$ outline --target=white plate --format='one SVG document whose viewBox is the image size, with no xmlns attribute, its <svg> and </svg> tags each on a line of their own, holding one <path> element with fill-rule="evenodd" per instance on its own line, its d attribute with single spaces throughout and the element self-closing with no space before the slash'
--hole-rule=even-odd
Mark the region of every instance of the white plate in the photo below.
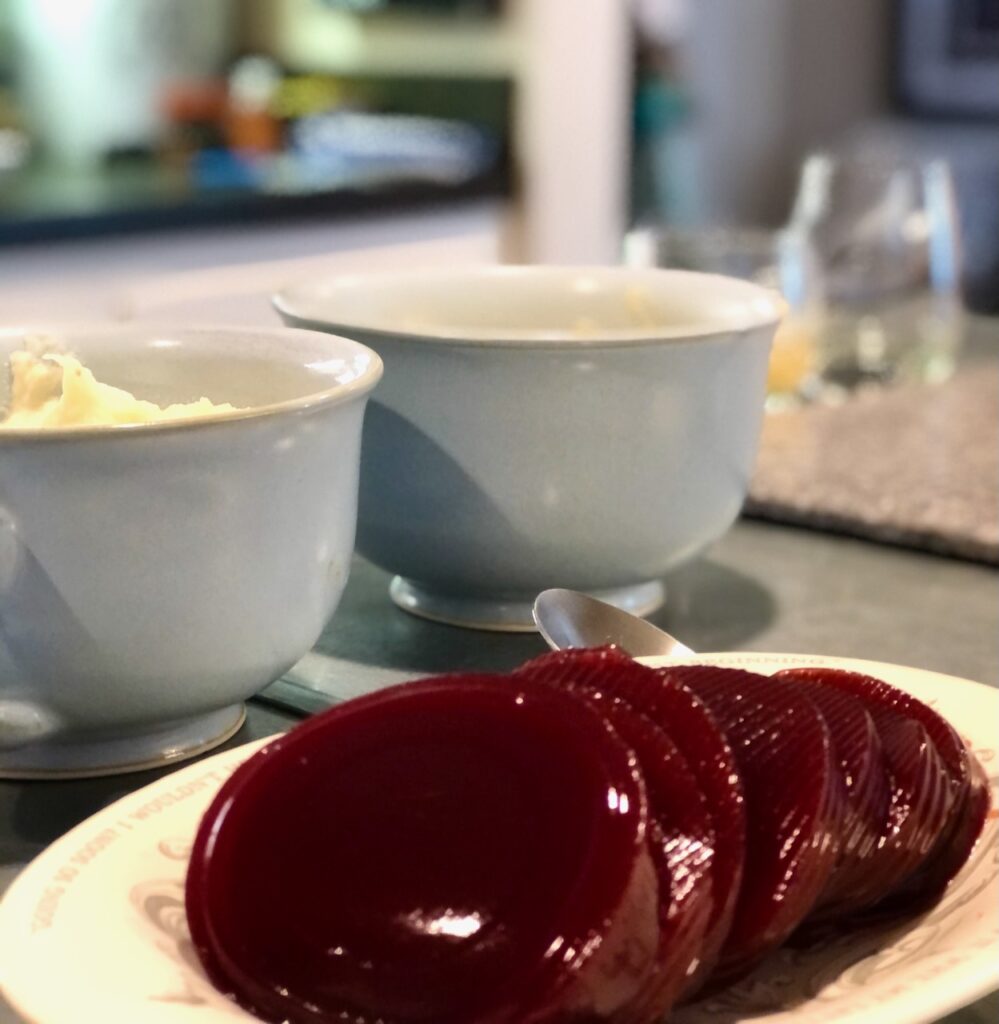
<svg viewBox="0 0 999 1024">
<path fill-rule="evenodd" d="M 215 992 L 197 965 L 188 937 L 183 905 L 183 881 L 189 848 L 199 817 L 223 780 L 260 742 L 216 755 L 177 772 L 109 806 L 53 844 L 20 875 L 0 905 L 0 989 L 17 1011 L 36 1024 L 78 1024 L 83 1007 L 88 1021 L 154 1024 L 222 1024 L 253 1019 Z M 885 936 L 856 935 L 814 950 L 780 950 L 752 978 L 711 1001 L 685 1009 L 674 1018 L 688 1024 L 731 1021 L 751 1017 L 759 1023 L 918 1024 L 935 1019 L 999 987 L 999 839 L 994 811 L 973 857 L 938 907 L 920 921 Z M 826 665 L 870 672 L 935 705 L 971 743 L 998 788 L 999 691 L 949 676 L 890 665 L 795 655 L 729 654 L 705 656 L 702 660 L 768 672 L 791 665 Z"/>
</svg>

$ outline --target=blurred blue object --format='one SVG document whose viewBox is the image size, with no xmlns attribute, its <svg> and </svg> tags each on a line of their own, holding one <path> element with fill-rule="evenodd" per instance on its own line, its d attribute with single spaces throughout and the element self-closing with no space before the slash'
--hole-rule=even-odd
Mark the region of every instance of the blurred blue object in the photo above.
<svg viewBox="0 0 999 1024">
<path fill-rule="evenodd" d="M 407 115 L 369 114 L 342 110 L 305 117 L 291 127 L 291 139 L 295 153 L 306 165 L 308 172 L 319 177 L 368 175 L 374 178 L 410 178 L 447 184 L 458 184 L 471 180 L 494 164 L 499 152 L 499 143 L 494 137 L 473 125 L 458 121 Z"/>
<path fill-rule="evenodd" d="M 191 174 L 192 178 L 197 187 L 208 190 L 223 189 L 253 189 L 262 187 L 265 183 L 266 165 L 262 162 L 223 148 L 213 148 L 199 151 L 192 157 Z"/>
</svg>

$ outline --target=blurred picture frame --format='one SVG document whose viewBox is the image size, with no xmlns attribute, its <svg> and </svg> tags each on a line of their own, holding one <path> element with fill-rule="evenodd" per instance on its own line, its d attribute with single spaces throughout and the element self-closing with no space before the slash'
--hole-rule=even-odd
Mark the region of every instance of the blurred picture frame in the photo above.
<svg viewBox="0 0 999 1024">
<path fill-rule="evenodd" d="M 999 118 L 999 0 L 896 0 L 897 27 L 896 90 L 902 105 L 910 113 L 953 118 Z"/>
</svg>

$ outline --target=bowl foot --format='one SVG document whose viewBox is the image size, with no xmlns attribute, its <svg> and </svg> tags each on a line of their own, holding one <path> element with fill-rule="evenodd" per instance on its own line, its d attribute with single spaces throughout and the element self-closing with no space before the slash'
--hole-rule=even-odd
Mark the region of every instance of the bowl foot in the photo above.
<svg viewBox="0 0 999 1024">
<path fill-rule="evenodd" d="M 112 775 L 162 767 L 199 755 L 225 742 L 239 729 L 245 718 L 245 706 L 239 704 L 163 726 L 127 732 L 106 739 L 62 742 L 51 740 L 0 752 L 0 779 L 71 779 Z"/>
<path fill-rule="evenodd" d="M 536 632 L 532 614 L 534 596 L 502 598 L 477 597 L 441 591 L 396 575 L 389 586 L 390 598 L 402 609 L 416 616 L 459 627 L 501 632 Z M 586 591 L 592 596 L 640 616 L 646 616 L 662 606 L 666 597 L 665 585 L 658 580 L 610 589 Z"/>
</svg>

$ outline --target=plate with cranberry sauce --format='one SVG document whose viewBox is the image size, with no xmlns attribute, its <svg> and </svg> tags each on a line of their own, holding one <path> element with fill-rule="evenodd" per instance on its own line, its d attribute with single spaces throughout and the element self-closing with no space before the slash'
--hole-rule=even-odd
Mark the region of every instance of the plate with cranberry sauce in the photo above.
<svg viewBox="0 0 999 1024">
<path fill-rule="evenodd" d="M 799 655 L 729 654 L 637 663 L 610 649 L 548 653 L 506 675 L 449 675 L 414 681 L 341 704 L 280 736 L 215 755 L 125 797 L 65 835 L 23 871 L 0 903 L 0 992 L 29 1022 L 71 1024 L 85 1004 L 89 1019 L 171 1024 L 267 1021 L 408 1024 L 637 1024 L 759 1021 L 922 1024 L 999 988 L 999 844 L 996 815 L 999 691 L 973 682 L 895 665 Z"/>
</svg>

